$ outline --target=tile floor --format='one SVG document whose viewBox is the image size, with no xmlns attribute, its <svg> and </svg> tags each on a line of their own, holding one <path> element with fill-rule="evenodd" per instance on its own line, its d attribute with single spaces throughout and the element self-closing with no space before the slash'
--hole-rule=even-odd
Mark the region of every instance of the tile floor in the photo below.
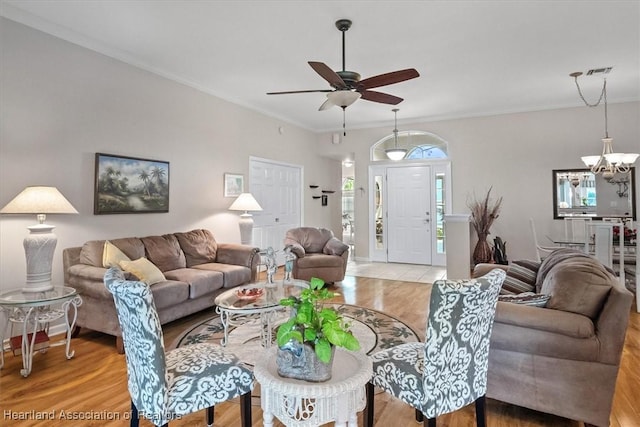
<svg viewBox="0 0 640 427">
<path fill-rule="evenodd" d="M 350 260 L 347 265 L 346 275 L 363 277 L 405 281 L 424 283 L 432 283 L 436 280 L 446 278 L 446 267 L 442 267 L 422 265 L 393 263 L 370 262 L 356 261 Z"/>
</svg>

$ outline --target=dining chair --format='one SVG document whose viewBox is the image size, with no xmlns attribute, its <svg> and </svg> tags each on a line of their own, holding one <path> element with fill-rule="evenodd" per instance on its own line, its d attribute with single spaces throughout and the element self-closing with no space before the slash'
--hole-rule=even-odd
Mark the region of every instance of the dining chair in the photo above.
<svg viewBox="0 0 640 427">
<path fill-rule="evenodd" d="M 555 250 L 561 248 L 561 246 L 542 246 L 538 243 L 536 230 L 535 225 L 533 218 L 530 218 L 529 220 L 531 232 L 535 250 L 536 261 L 541 262 L 542 259 Z"/>
<path fill-rule="evenodd" d="M 590 226 L 590 231 L 594 236 L 594 250 L 593 255 L 604 265 L 612 269 L 613 267 L 613 256 L 614 252 L 613 239 L 613 229 L 616 223 L 612 221 L 603 221 L 599 222 L 593 222 Z"/>
<path fill-rule="evenodd" d="M 367 405 L 365 413 L 365 427 L 372 427 L 374 412 L 374 387 L 378 387 L 416 409 L 416 420 L 429 427 L 435 427 L 436 417 L 457 410 L 475 401 L 477 427 L 486 427 L 486 396 L 489 347 L 498 295 L 506 274 L 503 269 L 494 269 L 482 277 L 457 281 L 441 280 L 434 281 L 430 299 L 425 343 L 406 343 L 372 354 L 373 376 L 366 387 Z"/>
<path fill-rule="evenodd" d="M 590 225 L 592 222 L 592 217 L 564 217 L 565 235 L 565 239 L 569 242 L 574 242 L 576 246 L 583 246 L 586 253 L 589 253 L 590 233 Z"/>
<path fill-rule="evenodd" d="M 165 352 L 162 329 L 149 285 L 140 281 L 126 281 L 122 271 L 111 267 L 104 276 L 105 287 L 112 293 L 123 337 L 128 376 L 128 387 L 131 398 L 131 427 L 138 426 L 140 414 L 157 426 L 167 425 L 169 421 L 206 408 L 208 426 L 213 426 L 214 405 L 240 396 L 241 426 L 251 427 L 251 393 L 254 383 L 252 371 L 241 364 L 235 355 L 216 345 L 201 343 L 181 347 Z"/>
</svg>

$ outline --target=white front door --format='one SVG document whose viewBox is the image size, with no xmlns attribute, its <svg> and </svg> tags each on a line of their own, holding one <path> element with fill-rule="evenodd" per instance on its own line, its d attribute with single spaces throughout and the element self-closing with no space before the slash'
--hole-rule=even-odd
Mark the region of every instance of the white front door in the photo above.
<svg viewBox="0 0 640 427">
<path fill-rule="evenodd" d="M 432 224 L 431 211 L 431 178 L 429 166 L 409 166 L 405 167 L 393 167 L 387 168 L 387 183 L 388 229 L 387 236 L 388 262 L 423 264 L 431 265 L 432 261 L 432 252 L 431 229 Z"/>
<path fill-rule="evenodd" d="M 250 191 L 264 210 L 257 212 L 253 212 L 254 225 L 253 232 L 253 245 L 263 249 L 271 246 L 275 250 L 283 250 L 283 241 L 287 230 L 301 226 L 301 196 L 302 168 L 298 166 L 285 164 L 263 159 L 250 158 Z M 285 262 L 281 253 L 277 253 L 279 266 Z"/>
</svg>

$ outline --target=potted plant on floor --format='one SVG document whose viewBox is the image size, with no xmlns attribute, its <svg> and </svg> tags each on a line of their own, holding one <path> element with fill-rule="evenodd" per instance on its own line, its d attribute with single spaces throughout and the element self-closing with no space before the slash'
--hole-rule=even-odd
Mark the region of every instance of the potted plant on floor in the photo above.
<svg viewBox="0 0 640 427">
<path fill-rule="evenodd" d="M 338 311 L 333 308 L 323 306 L 323 302 L 336 295 L 324 287 L 324 281 L 318 278 L 312 278 L 309 287 L 301 292 L 299 297 L 289 297 L 280 301 L 280 305 L 291 307 L 291 316 L 288 321 L 279 326 L 277 333 L 278 353 L 277 357 L 278 371 L 280 376 L 318 382 L 329 380 L 331 376 L 331 368 L 335 346 L 342 347 L 352 351 L 359 350 L 360 346 L 359 342 L 349 329 L 349 325 Z"/>
</svg>

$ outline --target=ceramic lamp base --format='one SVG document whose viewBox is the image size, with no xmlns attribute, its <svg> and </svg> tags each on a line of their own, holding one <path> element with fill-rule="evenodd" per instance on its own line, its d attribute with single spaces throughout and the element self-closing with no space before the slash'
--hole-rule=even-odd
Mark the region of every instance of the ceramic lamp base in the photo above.
<svg viewBox="0 0 640 427">
<path fill-rule="evenodd" d="M 241 239 L 241 243 L 247 245 L 251 245 L 252 241 L 252 231 L 254 223 L 252 215 L 248 213 L 240 214 L 239 226 Z"/>
<path fill-rule="evenodd" d="M 25 292 L 39 292 L 49 290 L 53 288 L 51 281 L 52 263 L 54 253 L 57 242 L 57 238 L 53 232 L 54 226 L 42 224 L 28 227 L 31 233 L 24 238 L 23 245 L 25 250 L 26 262 L 26 281 L 25 286 L 21 289 Z"/>
</svg>

